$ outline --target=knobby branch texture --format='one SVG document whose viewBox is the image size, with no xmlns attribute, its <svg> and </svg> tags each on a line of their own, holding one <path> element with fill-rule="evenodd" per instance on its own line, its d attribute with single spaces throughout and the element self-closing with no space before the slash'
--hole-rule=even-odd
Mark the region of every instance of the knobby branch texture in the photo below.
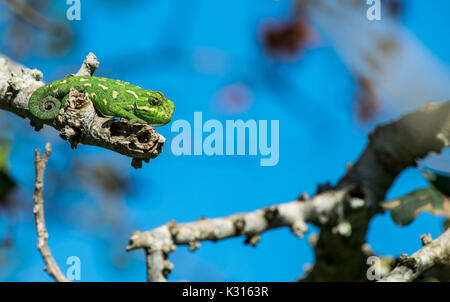
<svg viewBox="0 0 450 302">
<path fill-rule="evenodd" d="M 439 267 L 447 265 L 450 265 L 450 229 L 447 229 L 440 237 L 433 241 L 432 242 L 429 235 L 422 236 L 423 249 L 422 248 L 409 257 L 405 254 L 400 255 L 399 259 L 400 263 L 396 268 L 379 282 L 408 282 L 413 281 L 427 270 L 434 267 Z"/>
<path fill-rule="evenodd" d="M 247 244 L 256 245 L 262 233 L 268 230 L 281 227 L 289 227 L 295 235 L 301 238 L 308 230 L 307 223 L 312 223 L 320 228 L 319 236 L 313 243 L 316 262 L 308 271 L 302 281 L 366 281 L 367 259 L 372 253 L 365 240 L 369 222 L 374 215 L 383 211 L 380 205 L 396 177 L 407 167 L 415 166 L 418 160 L 433 152 L 439 153 L 443 148 L 450 146 L 450 102 L 436 104 L 432 102 L 416 112 L 409 114 L 397 121 L 377 127 L 369 136 L 369 143 L 356 163 L 352 165 L 335 187 L 330 187 L 317 193 L 314 197 L 308 198 L 304 193 L 298 200 L 265 208 L 248 213 L 232 215 L 228 217 L 212 219 L 201 219 L 195 222 L 179 224 L 172 222 L 149 231 L 135 231 L 131 234 L 127 251 L 143 248 L 146 253 L 148 281 L 166 281 L 174 265 L 168 261 L 169 254 L 173 252 L 177 245 L 186 245 L 193 251 L 199 247 L 199 242 L 207 240 L 215 241 L 238 236 L 245 236 Z"/>
<path fill-rule="evenodd" d="M 59 282 L 68 282 L 67 278 L 64 275 L 57 264 L 52 255 L 48 243 L 48 238 L 49 236 L 46 227 L 44 213 L 43 187 L 44 183 L 44 174 L 49 157 L 51 154 L 51 148 L 50 144 L 47 144 L 45 150 L 44 155 L 41 157 L 39 148 L 35 150 L 35 172 L 36 176 L 35 185 L 35 191 L 33 196 L 34 202 L 34 207 L 33 211 L 35 216 L 35 220 L 38 240 L 37 246 L 41 254 L 46 265 L 45 268 L 49 275 Z"/>
<path fill-rule="evenodd" d="M 44 123 L 59 131 L 62 138 L 70 142 L 72 148 L 76 148 L 79 143 L 105 148 L 132 158 L 132 166 L 136 168 L 142 167 L 142 161 L 149 162 L 150 159 L 155 158 L 162 152 L 162 148 L 165 142 L 165 138 L 149 125 L 139 123 L 131 124 L 124 120 L 117 120 L 113 118 L 99 116 L 96 111 L 88 95 L 72 90 L 68 101 L 61 110 L 59 116 L 55 119 Z M 43 122 L 32 115 L 28 108 L 29 99 L 35 90 L 45 84 L 41 81 L 43 74 L 35 69 L 31 70 L 5 57 L 0 55 L 0 109 L 6 110 L 24 118 L 28 118 L 37 131 L 43 127 Z M 79 71 L 75 74 L 70 76 L 92 76 L 99 64 L 95 55 L 90 53 L 84 61 Z"/>
<path fill-rule="evenodd" d="M 314 248 L 316 261 L 313 267 L 302 280 L 311 281 L 367 281 L 366 275 L 367 269 L 367 257 L 372 252 L 367 250 L 366 235 L 369 224 L 373 216 L 382 211 L 380 204 L 385 198 L 386 193 L 399 174 L 408 167 L 417 166 L 417 160 L 421 159 L 433 152 L 440 153 L 443 148 L 449 147 L 450 137 L 450 102 L 444 103 L 430 103 L 414 113 L 409 114 L 397 121 L 377 127 L 369 136 L 369 143 L 357 161 L 338 183 L 337 188 L 344 188 L 350 185 L 356 185 L 362 188 L 363 193 L 368 199 L 366 211 L 356 215 L 349 213 L 346 217 L 352 228 L 352 236 L 339 236 L 328 225 L 320 226 L 320 234 Z"/>
<path fill-rule="evenodd" d="M 353 196 L 355 190 L 350 188 L 338 191 L 329 191 L 307 200 L 302 198 L 288 203 L 276 205 L 252 212 L 233 215 L 228 217 L 212 219 L 201 219 L 197 222 L 181 224 L 173 222 L 164 225 L 151 231 L 143 232 L 134 231 L 130 238 L 130 243 L 126 250 L 130 251 L 139 248 L 145 248 L 147 257 L 148 281 L 165 281 L 173 266 L 167 259 L 169 253 L 175 251 L 176 245 L 187 245 L 192 252 L 200 246 L 199 242 L 208 240 L 215 241 L 233 237 L 242 236 L 246 237 L 245 243 L 256 246 L 260 238 L 260 234 L 268 230 L 281 227 L 289 227 L 295 235 L 301 238 L 308 231 L 307 222 L 312 222 L 316 224 L 328 223 L 333 224 L 343 219 L 344 207 L 349 206 L 356 211 L 364 205 L 364 201 L 360 199 L 358 195 Z M 342 232 L 348 232 L 347 225 L 344 221 L 344 225 L 339 225 L 337 231 Z"/>
</svg>

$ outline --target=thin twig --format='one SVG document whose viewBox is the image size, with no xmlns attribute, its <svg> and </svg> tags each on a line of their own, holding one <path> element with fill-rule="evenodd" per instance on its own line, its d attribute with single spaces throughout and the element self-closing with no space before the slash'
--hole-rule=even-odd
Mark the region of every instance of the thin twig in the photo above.
<svg viewBox="0 0 450 302">
<path fill-rule="evenodd" d="M 67 282 L 69 281 L 64 275 L 57 264 L 52 255 L 48 243 L 48 234 L 45 223 L 44 210 L 43 190 L 44 180 L 44 174 L 48 159 L 51 154 L 51 145 L 47 143 L 44 154 L 41 158 L 40 149 L 35 149 L 35 174 L 36 172 L 35 191 L 33 196 L 34 202 L 34 206 L 33 211 L 35 216 L 35 220 L 38 239 L 38 243 L 37 246 L 41 254 L 46 265 L 45 269 L 51 277 L 52 276 L 57 282 Z"/>
</svg>

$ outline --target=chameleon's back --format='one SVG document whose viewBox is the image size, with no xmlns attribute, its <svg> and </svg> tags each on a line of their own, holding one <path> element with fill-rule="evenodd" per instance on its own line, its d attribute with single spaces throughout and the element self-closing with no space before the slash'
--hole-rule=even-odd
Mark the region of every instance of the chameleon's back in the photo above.
<svg viewBox="0 0 450 302">
<path fill-rule="evenodd" d="M 80 77 L 70 77 L 55 81 L 41 87 L 34 92 L 29 101 L 29 108 L 31 113 L 38 118 L 42 120 L 50 120 L 57 117 L 62 106 L 67 100 L 69 94 L 72 87 L 81 92 L 88 92 L 90 97 L 93 102 L 95 107 L 101 112 L 106 115 L 110 114 L 107 108 L 106 103 L 101 100 L 108 100 L 117 95 L 120 96 L 126 93 L 131 92 L 135 94 L 142 89 L 129 83 L 122 81 L 98 77 L 82 76 Z"/>
</svg>

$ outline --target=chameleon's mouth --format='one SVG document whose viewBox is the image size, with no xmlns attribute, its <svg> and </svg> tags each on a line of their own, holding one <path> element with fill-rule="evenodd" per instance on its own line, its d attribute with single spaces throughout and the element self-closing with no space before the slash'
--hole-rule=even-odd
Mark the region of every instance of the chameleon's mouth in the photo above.
<svg viewBox="0 0 450 302">
<path fill-rule="evenodd" d="M 171 100 L 167 100 L 168 112 L 170 118 L 169 122 L 171 120 L 175 109 L 174 101 L 173 103 Z"/>
<path fill-rule="evenodd" d="M 165 125 L 171 121 L 175 109 L 175 105 L 172 101 L 165 99 L 160 106 L 139 106 L 135 105 L 135 115 L 150 125 L 155 126 L 161 126 Z"/>
</svg>

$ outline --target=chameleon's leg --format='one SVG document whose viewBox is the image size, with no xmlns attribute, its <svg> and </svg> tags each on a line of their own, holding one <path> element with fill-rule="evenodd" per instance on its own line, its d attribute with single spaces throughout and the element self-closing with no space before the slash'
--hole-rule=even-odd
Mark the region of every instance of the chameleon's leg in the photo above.
<svg viewBox="0 0 450 302">
<path fill-rule="evenodd" d="M 56 98 L 52 96 L 46 96 L 43 98 L 39 98 L 39 96 L 34 97 L 33 95 L 29 103 L 29 108 L 31 113 L 38 118 L 42 120 L 50 120 L 55 118 L 58 116 L 61 106 L 61 102 Z"/>
</svg>

